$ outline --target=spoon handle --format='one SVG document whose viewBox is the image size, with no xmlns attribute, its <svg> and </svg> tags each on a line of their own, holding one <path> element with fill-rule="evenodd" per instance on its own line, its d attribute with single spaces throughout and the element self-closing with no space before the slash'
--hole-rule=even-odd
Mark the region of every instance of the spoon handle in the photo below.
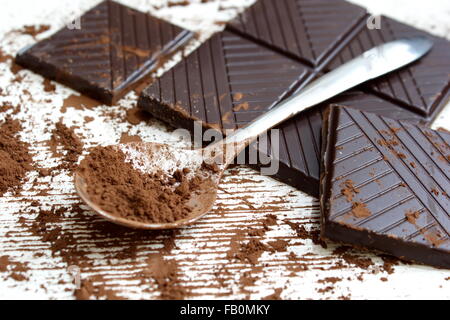
<svg viewBox="0 0 450 320">
<path fill-rule="evenodd" d="M 236 131 L 225 139 L 206 148 L 211 150 L 234 144 L 233 152 L 226 155 L 225 163 L 231 162 L 237 155 L 244 148 L 260 135 L 273 127 L 303 111 L 327 100 L 343 92 L 367 81 L 393 71 L 409 64 L 424 56 L 432 47 L 432 41 L 424 37 L 412 37 L 390 42 L 371 49 L 363 54 L 321 77 L 308 85 L 297 93 L 282 102 L 244 127 Z"/>
</svg>

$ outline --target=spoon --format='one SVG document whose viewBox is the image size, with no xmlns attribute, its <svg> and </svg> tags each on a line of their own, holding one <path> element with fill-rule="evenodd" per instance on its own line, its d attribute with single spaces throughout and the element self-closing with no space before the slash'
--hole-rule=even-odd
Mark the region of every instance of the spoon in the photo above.
<svg viewBox="0 0 450 320">
<path fill-rule="evenodd" d="M 87 186 L 82 176 L 77 172 L 74 177 L 76 190 L 85 203 L 104 218 L 114 223 L 133 228 L 154 230 L 179 228 L 193 223 L 208 213 L 212 208 L 216 200 L 218 186 L 224 171 L 237 155 L 260 135 L 277 125 L 303 111 L 327 100 L 345 91 L 365 82 L 393 71 L 414 62 L 426 54 L 432 47 L 432 41 L 424 37 L 411 37 L 390 42 L 374 48 L 314 81 L 294 95 L 280 103 L 244 127 L 236 131 L 222 140 L 212 144 L 203 149 L 182 149 L 156 143 L 133 143 L 115 146 L 116 150 L 121 150 L 128 155 L 130 162 L 144 163 L 145 170 L 149 172 L 161 168 L 161 162 L 154 161 L 154 154 L 164 154 L 164 167 L 183 169 L 187 161 L 192 170 L 201 170 L 204 162 L 209 164 L 216 163 L 217 167 L 216 173 L 208 170 L 209 174 L 204 183 L 198 191 L 192 194 L 187 204 L 192 210 L 189 217 L 172 223 L 146 223 L 130 220 L 113 215 L 105 211 L 90 198 L 87 192 Z"/>
</svg>

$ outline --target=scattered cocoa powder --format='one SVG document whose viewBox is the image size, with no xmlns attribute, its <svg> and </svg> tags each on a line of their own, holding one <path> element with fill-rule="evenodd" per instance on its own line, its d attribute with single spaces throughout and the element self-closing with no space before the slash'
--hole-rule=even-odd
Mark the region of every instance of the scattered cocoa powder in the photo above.
<svg viewBox="0 0 450 320">
<path fill-rule="evenodd" d="M 281 298 L 280 296 L 282 292 L 282 288 L 278 288 L 274 290 L 274 293 L 268 296 L 262 298 L 261 300 L 281 300 Z"/>
<path fill-rule="evenodd" d="M 113 147 L 97 147 L 92 149 L 89 155 L 81 162 L 78 171 L 84 178 L 87 185 L 87 191 L 92 201 L 96 203 L 104 210 L 112 214 L 125 219 L 147 223 L 171 223 L 186 218 L 191 214 L 192 210 L 187 203 L 193 193 L 199 190 L 202 180 L 197 176 L 189 180 L 186 175 L 189 170 L 177 171 L 170 177 L 166 177 L 161 173 L 145 174 L 134 168 L 132 164 L 125 161 L 125 153 Z"/>
<path fill-rule="evenodd" d="M 9 60 L 13 60 L 13 57 L 11 55 L 7 54 L 5 54 L 0 48 L 0 63 L 4 63 L 8 61 Z"/>
<path fill-rule="evenodd" d="M 150 114 L 142 109 L 138 107 L 134 107 L 126 111 L 126 121 L 131 124 L 133 125 L 137 125 L 142 122 L 146 122 L 150 120 L 152 118 Z"/>
<path fill-rule="evenodd" d="M 370 211 L 367 207 L 366 204 L 359 202 L 354 202 L 352 206 L 352 214 L 357 218 L 366 218 L 372 215 Z"/>
<path fill-rule="evenodd" d="M 29 153 L 28 148 L 28 144 L 20 141 L 17 135 L 22 129 L 19 121 L 8 118 L 4 122 L 0 127 L 0 194 L 2 195 L 6 192 L 12 190 L 17 192 L 25 177 L 26 173 L 32 169 L 32 158 Z"/>
<path fill-rule="evenodd" d="M 349 202 L 352 202 L 355 195 L 360 192 L 360 190 L 354 186 L 354 184 L 352 180 L 351 180 L 348 179 L 341 183 L 341 194 L 347 198 L 345 199 Z"/>
<path fill-rule="evenodd" d="M 168 7 L 185 6 L 187 6 L 191 4 L 190 1 L 184 0 L 180 0 L 182 1 L 169 1 L 168 3 Z"/>
<path fill-rule="evenodd" d="M 334 288 L 335 290 L 334 286 L 327 286 L 324 288 L 317 289 L 318 294 L 319 293 L 323 293 L 334 292 Z"/>
<path fill-rule="evenodd" d="M 337 247 L 337 248 L 333 250 L 332 254 L 335 255 L 342 255 L 352 250 L 352 248 L 348 246 L 341 246 Z"/>
<path fill-rule="evenodd" d="M 239 101 L 243 99 L 244 95 L 243 93 L 237 92 L 239 93 L 235 93 L 233 96 L 233 98 L 235 101 Z"/>
<path fill-rule="evenodd" d="M 9 256 L 3 255 L 5 256 L 0 256 L 0 272 L 6 272 L 8 268 L 10 262 L 9 260 Z"/>
<path fill-rule="evenodd" d="M 130 135 L 127 133 L 123 133 L 121 136 L 119 143 L 124 144 L 135 142 L 142 142 L 142 140 L 140 136 L 136 135 Z"/>
<path fill-rule="evenodd" d="M 83 95 L 70 95 L 70 96 L 66 98 L 63 102 L 63 107 L 62 105 L 61 111 L 62 113 L 66 113 L 68 107 L 74 108 L 78 110 L 92 109 L 100 105 L 102 105 L 96 100 L 95 100 Z"/>
<path fill-rule="evenodd" d="M 181 286 L 178 277 L 179 272 L 177 263 L 173 260 L 166 260 L 163 256 L 159 254 L 154 255 L 150 256 L 147 262 L 148 266 L 143 272 L 143 276 L 148 276 L 153 278 L 160 292 L 160 298 L 164 300 L 181 300 L 189 295 L 189 291 L 185 287 Z"/>
<path fill-rule="evenodd" d="M 381 255 L 381 257 L 383 261 L 383 269 L 386 273 L 391 274 L 393 274 L 395 270 L 394 267 L 395 266 L 400 264 L 400 260 L 397 258 L 387 255 Z"/>
<path fill-rule="evenodd" d="M 104 285 L 104 280 L 102 276 L 97 275 L 83 280 L 82 279 L 80 288 L 75 290 L 74 295 L 77 300 L 89 300 L 94 297 L 98 299 L 103 298 L 107 300 L 123 300 L 123 298 L 118 295 L 112 290 L 106 289 Z"/>
<path fill-rule="evenodd" d="M 27 263 L 23 263 L 14 261 L 8 256 L 6 255 L 2 255 L 4 256 L 0 256 L 0 272 L 5 273 L 7 273 L 7 277 L 8 277 L 15 280 L 16 281 L 23 281 L 28 280 L 28 277 L 26 276 L 26 272 L 30 270 Z"/>
<path fill-rule="evenodd" d="M 218 163 L 213 162 L 212 164 L 205 162 L 203 162 L 201 168 L 212 172 L 214 173 L 218 173 L 220 170 L 217 164 Z"/>
<path fill-rule="evenodd" d="M 342 278 L 334 277 L 326 277 L 326 278 L 319 280 L 318 279 L 318 283 L 322 283 L 323 284 L 327 283 L 336 284 L 338 282 L 342 281 Z"/>
<path fill-rule="evenodd" d="M 43 81 L 44 89 L 45 92 L 54 92 L 56 89 L 56 85 L 52 83 L 50 79 L 45 78 Z"/>
<path fill-rule="evenodd" d="M 373 261 L 369 258 L 364 258 L 354 255 L 347 253 L 345 254 L 343 254 L 342 257 L 348 264 L 354 265 L 360 268 L 365 269 L 369 268 L 370 266 L 374 265 Z"/>
<path fill-rule="evenodd" d="M 32 25 L 26 25 L 19 31 L 23 34 L 25 34 L 35 37 L 40 34 L 49 30 L 51 26 L 47 25 L 36 25 L 38 26 Z"/>
<path fill-rule="evenodd" d="M 287 251 L 288 242 L 284 240 L 279 239 L 277 240 L 268 242 L 268 246 L 269 244 L 275 251 L 279 252 L 283 252 Z"/>
<path fill-rule="evenodd" d="M 417 211 L 408 210 L 405 214 L 405 216 L 408 222 L 412 224 L 416 224 L 416 221 L 419 217 L 421 212 Z"/>
<path fill-rule="evenodd" d="M 297 235 L 300 239 L 310 239 L 311 237 L 309 233 L 306 229 L 305 226 L 295 223 L 291 222 L 292 221 L 285 220 L 284 222 L 291 227 L 291 229 L 295 231 Z"/>
<path fill-rule="evenodd" d="M 228 257 L 236 259 L 242 262 L 247 262 L 253 265 L 256 265 L 260 256 L 266 251 L 273 252 L 273 249 L 256 239 L 252 239 L 246 243 L 241 243 L 237 249 L 231 249 L 228 253 Z"/>
<path fill-rule="evenodd" d="M 73 170 L 83 150 L 83 144 L 78 136 L 74 132 L 73 128 L 69 128 L 65 126 L 62 122 L 58 122 L 52 132 L 52 136 L 49 142 L 51 151 L 55 157 L 62 157 L 63 163 L 57 167 L 60 169 L 66 169 Z M 58 152 L 58 146 L 61 146 L 65 153 L 62 154 Z"/>
</svg>

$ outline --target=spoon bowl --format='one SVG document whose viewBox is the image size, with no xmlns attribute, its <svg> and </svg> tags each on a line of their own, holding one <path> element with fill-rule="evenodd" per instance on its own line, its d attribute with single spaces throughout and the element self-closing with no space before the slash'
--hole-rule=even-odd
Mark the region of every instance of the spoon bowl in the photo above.
<svg viewBox="0 0 450 320">
<path fill-rule="evenodd" d="M 219 183 L 225 169 L 223 165 L 218 165 L 218 171 L 213 173 L 206 170 L 202 170 L 202 166 L 204 162 L 202 153 L 203 149 L 198 149 L 194 150 L 185 148 L 176 148 L 165 144 L 153 143 L 130 143 L 113 146 L 118 150 L 125 153 L 128 161 L 137 169 L 145 173 L 151 173 L 163 169 L 169 176 L 177 168 L 189 168 L 191 172 L 201 172 L 202 182 L 200 188 L 191 194 L 190 198 L 186 201 L 186 205 L 191 211 L 188 217 L 174 222 L 166 223 L 146 223 L 124 218 L 113 214 L 101 208 L 96 202 L 92 200 L 87 190 L 88 186 L 83 176 L 80 172 L 76 172 L 74 176 L 74 180 L 76 191 L 84 202 L 98 214 L 107 220 L 116 224 L 136 229 L 153 230 L 160 230 L 180 228 L 191 224 L 200 219 L 210 211 L 213 207 L 217 197 L 217 192 Z"/>
</svg>

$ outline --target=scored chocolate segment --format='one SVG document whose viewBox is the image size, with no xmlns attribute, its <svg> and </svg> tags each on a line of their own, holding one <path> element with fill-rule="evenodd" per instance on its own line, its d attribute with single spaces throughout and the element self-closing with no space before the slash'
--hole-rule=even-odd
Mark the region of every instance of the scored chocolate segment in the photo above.
<svg viewBox="0 0 450 320">
<path fill-rule="evenodd" d="M 329 71 L 359 55 L 373 47 L 399 38 L 422 35 L 431 38 L 434 44 L 430 53 L 412 65 L 374 81 L 370 82 L 369 86 L 376 93 L 386 98 L 401 104 L 410 109 L 426 117 L 431 121 L 446 104 L 450 97 L 450 42 L 445 39 L 433 36 L 427 33 L 383 16 L 380 21 L 380 29 L 370 30 L 364 25 L 359 32 L 331 62 L 327 67 Z"/>
<path fill-rule="evenodd" d="M 193 37 L 193 33 L 182 29 L 156 18 L 112 1 L 104 1 L 81 16 L 79 29 L 71 29 L 65 27 L 49 38 L 19 52 L 16 58 L 17 63 L 46 77 L 60 82 L 107 104 L 113 104 L 125 94 L 144 77 L 154 70 L 177 49 L 184 45 Z"/>
<path fill-rule="evenodd" d="M 331 104 L 336 104 L 353 107 L 363 111 L 372 112 L 382 115 L 389 116 L 396 119 L 407 120 L 418 123 L 424 119 L 412 112 L 372 94 L 365 93 L 360 91 L 352 91 L 340 95 L 310 110 L 301 113 L 292 119 L 285 122 L 276 128 L 280 130 L 280 138 L 278 152 L 278 156 L 276 153 L 277 148 L 272 147 L 269 135 L 269 144 L 262 146 L 256 145 L 251 147 L 256 147 L 265 156 L 269 156 L 274 160 L 279 159 L 280 170 L 274 177 L 295 187 L 313 196 L 318 197 L 319 193 L 320 164 L 321 154 L 321 136 L 323 116 L 324 110 Z"/>
<path fill-rule="evenodd" d="M 336 241 L 376 249 L 404 259 L 450 269 L 450 135 L 401 121 L 397 121 L 349 108 L 333 107 L 329 113 L 323 132 L 324 142 L 321 193 L 322 223 L 322 237 Z"/>
<path fill-rule="evenodd" d="M 303 60 L 314 66 L 318 65 L 342 44 L 343 40 L 366 18 L 366 9 L 341 0 L 260 0 L 237 17 L 228 25 L 229 29 L 242 34 L 260 42 L 282 51 L 287 54 Z"/>
<path fill-rule="evenodd" d="M 215 35 L 200 47 L 157 80 L 143 92 L 140 98 L 139 105 L 147 110 L 157 117 L 176 127 L 192 128 L 194 121 L 202 121 L 205 127 L 212 128 L 221 131 L 227 129 L 235 129 L 251 121 L 277 103 L 290 93 L 310 75 L 309 69 L 300 63 L 230 32 L 225 31 Z"/>
</svg>

